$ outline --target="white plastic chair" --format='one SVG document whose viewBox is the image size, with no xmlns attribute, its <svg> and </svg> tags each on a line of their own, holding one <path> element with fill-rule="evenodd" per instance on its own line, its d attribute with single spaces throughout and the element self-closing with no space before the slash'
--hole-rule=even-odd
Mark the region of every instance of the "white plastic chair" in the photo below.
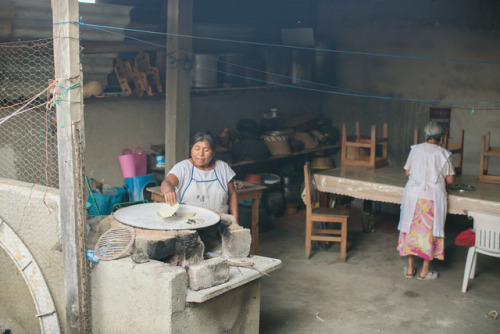
<svg viewBox="0 0 500 334">
<path fill-rule="evenodd" d="M 467 212 L 468 216 L 474 218 L 475 242 L 475 246 L 470 247 L 468 253 L 466 262 L 462 287 L 462 292 L 466 292 L 469 279 L 473 279 L 475 275 L 477 256 L 478 253 L 500 258 L 500 215 L 490 213 L 468 210 Z"/>
</svg>

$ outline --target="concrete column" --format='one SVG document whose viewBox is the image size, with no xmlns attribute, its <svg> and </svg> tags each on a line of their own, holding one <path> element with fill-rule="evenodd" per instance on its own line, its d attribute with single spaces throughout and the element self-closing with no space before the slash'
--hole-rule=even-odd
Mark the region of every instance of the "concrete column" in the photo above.
<svg viewBox="0 0 500 334">
<path fill-rule="evenodd" d="M 165 142 L 165 174 L 177 162 L 189 156 L 189 146 L 191 79 L 192 55 L 192 39 L 184 36 L 191 36 L 192 32 L 193 0 L 168 0 L 167 15 L 167 50 L 166 93 Z"/>
</svg>

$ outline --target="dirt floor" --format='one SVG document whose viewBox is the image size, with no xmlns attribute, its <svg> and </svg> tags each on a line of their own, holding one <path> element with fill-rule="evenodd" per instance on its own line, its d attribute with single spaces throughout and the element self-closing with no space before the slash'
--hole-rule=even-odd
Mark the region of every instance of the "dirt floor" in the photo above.
<svg viewBox="0 0 500 334">
<path fill-rule="evenodd" d="M 355 201 L 351 210 L 351 217 L 349 221 L 347 263 L 339 262 L 339 243 L 327 247 L 317 244 L 309 260 L 305 260 L 305 211 L 301 210 L 295 215 L 278 217 L 274 222 L 274 229 L 260 234 L 260 255 L 278 258 L 283 261 L 283 268 L 262 279 L 261 334 L 295 333 L 500 333 L 500 317 L 496 320 L 485 315 L 493 310 L 500 312 L 500 259 L 478 254 L 476 278 L 470 281 L 466 294 L 461 291 L 467 248 L 453 245 L 456 235 L 471 225 L 465 216 L 449 216 L 446 227 L 445 250 L 445 261 L 432 261 L 431 269 L 440 272 L 440 278 L 431 282 L 405 278 L 402 271 L 407 259 L 399 256 L 396 250 L 398 234 L 397 228 L 398 214 L 375 213 L 375 232 L 362 233 L 361 214 L 361 205 Z M 421 268 L 421 260 L 416 263 Z"/>
</svg>

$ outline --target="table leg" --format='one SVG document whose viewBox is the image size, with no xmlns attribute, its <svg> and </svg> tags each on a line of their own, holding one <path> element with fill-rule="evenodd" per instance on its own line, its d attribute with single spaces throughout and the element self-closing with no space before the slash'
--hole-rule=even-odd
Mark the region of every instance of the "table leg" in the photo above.
<svg viewBox="0 0 500 334">
<path fill-rule="evenodd" d="M 259 228 L 258 224 L 259 218 L 259 198 L 255 199 L 252 199 L 252 206 L 251 227 L 252 240 L 251 245 L 251 251 L 253 255 L 257 255 L 258 254 L 258 250 Z"/>
<path fill-rule="evenodd" d="M 373 201 L 369 200 L 363 200 L 362 222 L 362 226 L 363 232 L 373 232 L 375 231 L 374 222 L 373 205 Z"/>
</svg>

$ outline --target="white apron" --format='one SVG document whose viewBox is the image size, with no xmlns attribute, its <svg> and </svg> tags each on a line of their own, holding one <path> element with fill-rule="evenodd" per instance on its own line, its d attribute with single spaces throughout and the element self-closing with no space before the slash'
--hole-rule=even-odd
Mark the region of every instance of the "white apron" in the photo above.
<svg viewBox="0 0 500 334">
<path fill-rule="evenodd" d="M 193 163 L 191 173 L 191 178 L 189 183 L 180 198 L 180 203 L 201 207 L 220 213 L 228 213 L 229 208 L 228 203 L 228 193 L 218 177 L 214 166 L 212 165 L 213 170 L 215 174 L 215 179 L 207 180 L 196 180 L 194 177 L 194 165 Z"/>
<path fill-rule="evenodd" d="M 402 200 L 400 220 L 398 226 L 398 230 L 405 233 L 409 233 L 419 195 L 421 191 L 430 187 L 434 195 L 434 211 L 433 236 L 438 237 L 444 237 L 444 228 L 447 211 L 447 195 L 444 182 L 440 182 L 439 175 L 451 153 L 443 148 L 439 147 L 433 152 L 426 152 L 423 147 L 423 143 L 411 147 L 411 163 L 409 179 L 404 189 Z M 426 183 L 426 163 L 429 167 L 430 177 Z"/>
</svg>

